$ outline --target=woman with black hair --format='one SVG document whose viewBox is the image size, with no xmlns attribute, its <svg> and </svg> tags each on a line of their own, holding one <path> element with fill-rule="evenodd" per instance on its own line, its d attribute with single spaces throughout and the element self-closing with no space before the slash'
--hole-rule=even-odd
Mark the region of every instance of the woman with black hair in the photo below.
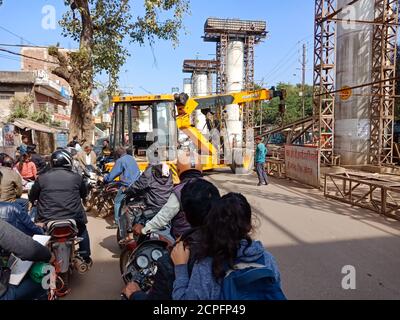
<svg viewBox="0 0 400 320">
<path fill-rule="evenodd" d="M 214 204 L 207 217 L 203 235 L 203 246 L 201 255 L 194 266 L 190 278 L 187 270 L 188 259 L 190 252 L 182 242 L 178 243 L 172 253 L 171 257 L 175 265 L 175 273 L 176 279 L 174 283 L 173 300 L 219 300 L 224 298 L 222 291 L 225 277 L 240 264 L 255 265 L 262 265 L 270 273 L 280 288 L 280 276 L 277 264 L 273 256 L 265 250 L 261 242 L 252 240 L 250 236 L 252 229 L 252 215 L 251 206 L 243 195 L 230 193 Z"/>
</svg>

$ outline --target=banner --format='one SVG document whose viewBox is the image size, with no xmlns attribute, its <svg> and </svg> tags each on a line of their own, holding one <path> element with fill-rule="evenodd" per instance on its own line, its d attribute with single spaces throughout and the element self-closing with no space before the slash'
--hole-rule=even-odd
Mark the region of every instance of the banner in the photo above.
<svg viewBox="0 0 400 320">
<path fill-rule="evenodd" d="M 314 187 L 320 188 L 320 153 L 318 147 L 306 147 L 290 145 L 285 145 L 285 158 L 286 176 L 289 178 Z"/>
</svg>

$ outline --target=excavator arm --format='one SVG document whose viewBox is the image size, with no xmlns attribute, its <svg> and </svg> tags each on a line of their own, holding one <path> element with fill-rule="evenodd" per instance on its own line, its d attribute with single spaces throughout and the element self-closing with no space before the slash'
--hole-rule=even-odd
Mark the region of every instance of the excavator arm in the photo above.
<svg viewBox="0 0 400 320">
<path fill-rule="evenodd" d="M 178 129 L 184 133 L 196 144 L 198 149 L 202 151 L 202 154 L 216 155 L 217 151 L 213 145 L 208 140 L 200 131 L 192 126 L 190 116 L 196 110 L 200 110 L 209 109 L 215 107 L 222 107 L 233 104 L 242 105 L 252 102 L 271 100 L 276 97 L 279 97 L 281 101 L 281 105 L 284 105 L 284 101 L 286 97 L 286 91 L 278 91 L 272 88 L 270 90 L 264 89 L 227 94 L 188 98 L 188 96 L 183 94 L 175 96 L 177 108 L 178 108 L 178 115 L 176 120 Z"/>
</svg>

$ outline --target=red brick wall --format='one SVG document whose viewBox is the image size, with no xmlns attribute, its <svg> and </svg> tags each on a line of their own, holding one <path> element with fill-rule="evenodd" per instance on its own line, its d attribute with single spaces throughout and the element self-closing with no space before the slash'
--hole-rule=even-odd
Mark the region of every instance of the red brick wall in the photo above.
<svg viewBox="0 0 400 320">
<path fill-rule="evenodd" d="M 29 71 L 44 70 L 48 73 L 50 80 L 55 81 L 55 82 L 59 81 L 60 85 L 64 86 L 71 92 L 68 84 L 66 81 L 51 73 L 51 69 L 54 68 L 55 64 L 49 63 L 44 62 L 33 59 L 22 57 L 22 61 L 21 70 L 24 71 Z M 21 53 L 27 56 L 49 61 L 55 61 L 53 57 L 49 56 L 47 48 L 33 48 L 25 47 L 21 49 Z"/>
</svg>

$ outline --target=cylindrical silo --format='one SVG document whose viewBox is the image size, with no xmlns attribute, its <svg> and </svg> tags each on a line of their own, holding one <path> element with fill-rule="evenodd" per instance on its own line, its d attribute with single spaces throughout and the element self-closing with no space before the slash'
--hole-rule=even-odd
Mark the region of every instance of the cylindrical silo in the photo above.
<svg viewBox="0 0 400 320">
<path fill-rule="evenodd" d="M 194 73 L 192 78 L 193 82 L 193 96 L 195 97 L 199 97 L 206 96 L 208 91 L 207 73 Z M 208 130 L 206 124 L 206 116 L 200 111 L 202 110 L 196 110 L 195 113 L 196 128 L 202 132 L 203 134 L 207 134 Z"/>
<path fill-rule="evenodd" d="M 192 79 L 188 78 L 186 78 L 184 79 L 183 88 L 183 92 L 189 96 L 189 97 L 192 96 Z"/>
<path fill-rule="evenodd" d="M 227 93 L 239 92 L 243 90 L 244 74 L 244 41 L 230 41 L 228 45 L 227 56 L 226 74 L 227 78 Z M 240 147 L 242 145 L 243 131 L 243 125 L 240 113 L 240 107 L 237 105 L 229 105 L 226 107 L 227 117 L 226 123 L 230 141 L 232 146 Z"/>
<path fill-rule="evenodd" d="M 364 165 L 368 163 L 370 128 L 369 110 L 371 102 L 371 88 L 367 86 L 359 89 L 353 89 L 350 98 L 336 94 L 335 118 L 335 153 L 341 156 L 341 165 Z M 341 89 L 347 87 L 352 87 L 371 82 L 372 70 L 372 44 L 373 24 L 355 23 L 337 22 L 336 80 L 336 88 Z M 357 2 L 352 6 L 346 7 L 349 0 L 338 0 L 338 8 L 347 8 L 338 15 L 338 19 L 349 20 L 374 21 L 374 0 L 361 0 Z"/>
</svg>

